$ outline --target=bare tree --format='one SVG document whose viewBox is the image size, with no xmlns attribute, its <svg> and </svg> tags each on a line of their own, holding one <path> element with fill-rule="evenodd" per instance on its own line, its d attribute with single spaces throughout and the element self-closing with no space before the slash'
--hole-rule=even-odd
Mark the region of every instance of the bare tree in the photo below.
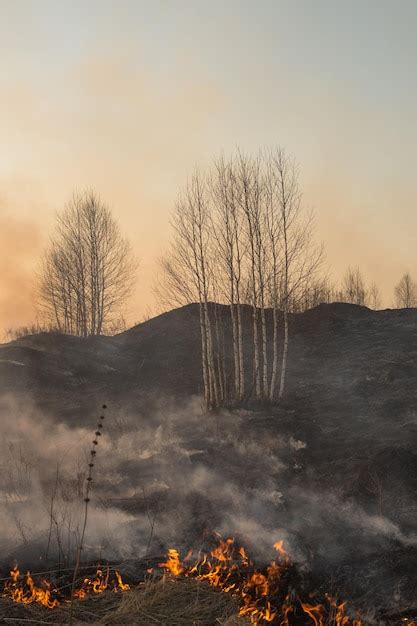
<svg viewBox="0 0 417 626">
<path fill-rule="evenodd" d="M 252 305 L 253 327 L 253 386 L 256 398 L 267 400 L 270 395 L 267 324 L 266 311 L 268 304 L 274 301 L 272 294 L 278 294 L 278 284 L 281 271 L 280 245 L 279 241 L 280 219 L 277 215 L 275 203 L 276 185 L 271 172 L 271 162 L 267 155 L 260 152 L 256 157 L 246 156 L 239 150 L 235 162 L 235 177 L 238 189 L 237 195 L 244 224 L 243 234 L 245 257 L 247 264 L 244 274 L 245 286 L 242 290 L 245 295 L 245 300 Z M 277 369 L 277 350 L 278 299 L 276 296 L 274 310 L 274 336 L 273 379 Z"/>
<path fill-rule="evenodd" d="M 179 242 L 176 238 L 167 252 L 159 258 L 159 273 L 156 279 L 153 290 L 159 304 L 162 309 L 167 309 L 192 303 L 199 302 L 199 295 L 198 288 L 195 282 L 193 272 L 190 266 L 183 261 L 182 246 L 179 246 Z"/>
<path fill-rule="evenodd" d="M 365 306 L 368 300 L 368 294 L 364 279 L 358 267 L 355 268 L 349 267 L 344 275 L 342 285 L 342 290 L 340 296 L 340 300 L 350 303 Z"/>
<path fill-rule="evenodd" d="M 317 272 L 321 263 L 323 252 L 322 246 L 316 246 L 314 242 L 314 225 L 312 213 L 305 215 L 301 201 L 301 193 L 298 180 L 298 168 L 293 159 L 289 158 L 283 149 L 279 148 L 270 156 L 276 183 L 276 207 L 280 220 L 280 234 L 282 254 L 281 304 L 283 313 L 284 331 L 284 339 L 282 355 L 280 383 L 278 396 L 280 400 L 284 395 L 289 343 L 289 314 L 291 300 L 295 300 L 305 289 Z M 274 388 L 271 384 L 270 393 L 270 399 L 274 397 Z"/>
<path fill-rule="evenodd" d="M 399 282 L 395 287 L 394 291 L 395 295 L 396 304 L 398 308 L 410 308 L 416 306 L 417 300 L 417 287 L 411 277 L 409 273 L 405 273 L 402 277 Z"/>
<path fill-rule="evenodd" d="M 311 280 L 307 280 L 305 285 L 295 294 L 290 303 L 292 312 L 302 312 L 324 303 L 329 303 L 336 300 L 336 291 L 330 280 L 327 276 L 316 278 L 314 275 Z"/>
<path fill-rule="evenodd" d="M 266 285 L 265 280 L 263 262 L 262 197 L 261 162 L 259 157 L 254 159 L 246 156 L 239 151 L 237 156 L 236 171 L 236 177 L 239 190 L 238 199 L 245 223 L 245 236 L 247 243 L 249 266 L 248 274 L 249 300 L 252 306 L 253 324 L 253 345 L 254 349 L 253 384 L 255 391 L 255 397 L 259 399 L 266 394 L 265 383 L 267 376 L 266 343 L 266 332 L 264 302 Z M 261 313 L 262 335 L 262 345 L 260 340 L 259 325 L 259 313 Z"/>
<path fill-rule="evenodd" d="M 211 254 L 211 215 L 210 196 L 206 178 L 196 171 L 181 193 L 174 209 L 172 220 L 172 225 L 175 233 L 168 256 L 162 260 L 163 282 L 167 287 L 169 298 L 179 301 L 197 301 L 199 305 L 202 368 L 205 399 L 208 408 L 219 406 L 221 398 L 216 360 L 213 345 L 212 323 L 209 305 L 209 296 L 213 281 L 213 272 L 210 264 Z"/>
<path fill-rule="evenodd" d="M 268 395 L 271 402 L 274 400 L 274 396 L 278 374 L 279 360 L 279 343 L 278 339 L 279 335 L 279 309 L 282 303 L 281 292 L 281 288 L 283 280 L 282 269 L 282 217 L 277 200 L 279 193 L 278 183 L 274 166 L 273 160 L 268 157 L 265 161 L 264 190 L 266 221 L 266 227 L 270 258 L 270 268 L 268 280 L 269 290 L 269 298 L 273 313 L 273 346 L 272 369 L 271 380 Z"/>
<path fill-rule="evenodd" d="M 249 395 L 245 390 L 245 367 L 242 320 L 243 306 L 249 304 L 252 309 L 252 329 L 253 385 L 249 393 L 259 400 L 274 400 L 279 379 L 278 397 L 282 398 L 284 392 L 289 340 L 289 312 L 324 297 L 330 298 L 331 286 L 315 279 L 322 257 L 322 248 L 314 244 L 314 227 L 312 215 L 304 213 L 298 182 L 298 169 L 282 150 L 268 153 L 259 153 L 255 157 L 245 155 L 240 151 L 229 161 L 222 157 L 214 162 L 214 166 L 207 176 L 195 174 L 180 197 L 173 215 L 174 237 L 168 254 L 161 260 L 162 276 L 156 291 L 161 302 L 169 305 L 199 301 L 203 379 L 207 406 L 213 408 L 226 401 L 238 401 Z M 224 316 L 217 303 L 227 303 L 230 312 L 231 346 L 233 369 L 231 375 L 226 372 L 227 346 L 224 340 Z M 268 361 L 270 353 L 267 318 L 267 310 L 271 305 L 273 312 L 273 347 L 272 370 Z M 281 351 L 279 326 L 283 319 L 284 339 Z M 281 368 L 279 361 L 282 352 Z"/>
<path fill-rule="evenodd" d="M 220 289 L 224 283 L 223 296 L 230 307 L 234 364 L 234 392 L 235 398 L 241 400 L 245 391 L 243 343 L 241 311 L 241 290 L 242 276 L 244 269 L 244 259 L 245 245 L 243 241 L 242 215 L 238 201 L 238 192 L 236 174 L 233 161 L 226 161 L 222 155 L 214 164 L 214 171 L 210 179 L 210 185 L 213 203 L 213 224 L 212 230 L 215 241 L 215 253 L 220 267 L 217 276 Z M 224 281 L 220 278 L 223 273 Z"/>
<path fill-rule="evenodd" d="M 115 320 L 120 317 L 120 311 L 130 295 L 132 290 L 136 267 L 128 241 L 121 236 L 118 226 L 109 209 L 94 192 L 89 191 L 82 194 L 75 194 L 65 209 L 57 215 L 56 230 L 44 254 L 38 285 L 38 304 L 46 320 L 61 331 L 82 336 L 97 335 L 104 333 Z"/>
<path fill-rule="evenodd" d="M 381 298 L 379 289 L 376 283 L 374 281 L 370 286 L 368 292 L 368 303 L 370 308 L 374 310 L 377 310 L 381 308 Z"/>
</svg>

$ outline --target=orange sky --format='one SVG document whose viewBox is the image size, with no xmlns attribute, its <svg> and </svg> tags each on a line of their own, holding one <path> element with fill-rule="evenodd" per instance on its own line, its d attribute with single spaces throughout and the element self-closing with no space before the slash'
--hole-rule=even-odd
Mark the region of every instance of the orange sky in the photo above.
<svg viewBox="0 0 417 626">
<path fill-rule="evenodd" d="M 137 289 L 128 314 L 131 323 L 155 308 L 151 288 L 157 258 L 169 240 L 169 214 L 178 190 L 197 163 L 204 168 L 221 150 L 229 152 L 239 145 L 249 152 L 263 146 L 282 145 L 300 161 L 305 203 L 315 209 L 319 235 L 326 245 L 328 263 L 336 280 L 342 275 L 347 265 L 360 265 L 367 280 L 379 283 L 386 307 L 392 304 L 393 286 L 405 270 L 413 274 L 417 255 L 417 191 L 415 181 L 417 79 L 407 64 L 417 53 L 413 28 L 417 6 L 405 1 L 401 15 L 394 12 L 394 3 L 339 2 L 338 12 L 330 1 L 317 2 L 314 12 L 308 2 L 239 2 L 173 2 L 90 2 L 87 9 L 82 2 L 31 2 L 0 0 L 0 320 L 0 329 L 29 322 L 35 318 L 33 290 L 35 268 L 53 225 L 55 211 L 63 206 L 75 189 L 94 188 L 113 210 L 124 234 L 129 236 L 141 264 Z"/>
</svg>

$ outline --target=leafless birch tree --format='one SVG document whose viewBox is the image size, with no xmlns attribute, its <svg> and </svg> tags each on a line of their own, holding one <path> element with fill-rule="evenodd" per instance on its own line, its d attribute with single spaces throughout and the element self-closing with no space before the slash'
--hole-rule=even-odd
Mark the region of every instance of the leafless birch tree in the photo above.
<svg viewBox="0 0 417 626">
<path fill-rule="evenodd" d="M 279 308 L 281 304 L 282 268 L 282 230 L 280 205 L 278 200 L 279 196 L 279 190 L 273 161 L 268 157 L 265 164 L 264 189 L 264 195 L 266 218 L 267 239 L 270 252 L 270 268 L 269 281 L 270 301 L 273 313 L 273 346 L 272 369 L 271 379 L 268 396 L 270 401 L 273 401 L 277 382 L 279 363 Z"/>
<path fill-rule="evenodd" d="M 381 305 L 381 300 L 380 291 L 376 283 L 372 282 L 368 290 L 368 305 L 369 305 L 371 309 L 376 310 L 380 309 Z"/>
<path fill-rule="evenodd" d="M 57 215 L 56 230 L 44 255 L 39 277 L 38 294 L 41 311 L 48 322 L 63 332 L 84 336 L 101 335 L 120 313 L 120 309 L 124 305 L 132 290 L 136 267 L 128 241 L 121 236 L 118 226 L 109 209 L 94 192 L 86 192 L 82 194 L 75 194 L 65 209 Z"/>
<path fill-rule="evenodd" d="M 282 149 L 272 152 L 259 152 L 254 158 L 239 151 L 231 159 L 219 158 L 206 176 L 195 174 L 177 202 L 173 217 L 174 237 L 169 253 L 161 261 L 163 276 L 158 291 L 164 302 L 181 304 L 199 301 L 203 379 L 207 406 L 213 408 L 225 402 L 242 401 L 250 396 L 262 401 L 280 399 L 284 394 L 289 342 L 289 313 L 323 297 L 330 299 L 331 286 L 316 277 L 323 250 L 314 244 L 314 228 L 312 216 L 304 213 L 298 181 L 298 169 Z M 246 305 L 252 306 L 252 324 L 253 387 L 248 389 L 244 355 L 243 310 Z M 232 372 L 226 373 L 225 366 L 224 316 L 217 303 L 226 303 L 230 312 L 230 327 Z M 279 344 L 281 319 L 283 326 L 283 346 Z M 273 324 L 271 329 L 268 307 L 272 307 Z M 247 356 L 251 355 L 246 342 Z"/>
<path fill-rule="evenodd" d="M 254 349 L 253 368 L 253 386 L 255 390 L 255 398 L 261 399 L 265 390 L 263 386 L 264 377 L 262 377 L 261 366 L 262 347 L 260 342 L 259 323 L 259 312 L 264 310 L 260 307 L 264 294 L 264 286 L 261 267 L 262 256 L 261 221 L 262 191 L 260 169 L 261 164 L 259 158 L 249 158 L 239 151 L 236 161 L 236 177 L 238 188 L 238 199 L 240 208 L 244 217 L 245 227 L 245 235 L 247 243 L 249 266 L 248 277 L 249 275 L 250 298 L 253 315 L 253 345 Z M 262 322 L 263 326 L 263 338 L 262 345 L 265 345 L 264 324 L 265 320 L 263 316 Z M 265 360 L 262 365 L 265 367 Z"/>
<path fill-rule="evenodd" d="M 215 252 L 220 268 L 217 277 L 220 282 L 220 288 L 224 284 L 224 299 L 230 305 L 234 367 L 234 393 L 235 399 L 241 400 L 245 392 L 245 381 L 241 305 L 241 286 L 244 267 L 245 246 L 242 237 L 242 215 L 238 201 L 238 192 L 236 174 L 233 161 L 226 161 L 223 156 L 214 163 L 214 171 L 210 180 L 210 185 L 213 203 L 213 233 L 215 240 Z M 220 277 L 224 277 L 224 282 Z"/>
<path fill-rule="evenodd" d="M 213 333 L 209 302 L 209 297 L 213 279 L 210 265 L 211 249 L 211 215 L 210 196 L 206 179 L 199 173 L 195 173 L 180 195 L 173 212 L 172 223 L 175 235 L 169 253 L 162 261 L 162 268 L 164 272 L 163 280 L 166 285 L 170 297 L 186 301 L 193 300 L 199 302 L 199 310 L 202 368 L 205 400 L 208 408 L 214 408 L 221 403 L 219 376 L 213 344 Z"/>
<path fill-rule="evenodd" d="M 341 297 L 346 302 L 363 306 L 367 305 L 368 294 L 365 282 L 359 268 L 355 268 L 349 267 L 346 272 L 343 278 Z"/>
<path fill-rule="evenodd" d="M 312 214 L 304 215 L 298 179 L 298 168 L 293 159 L 287 156 L 283 149 L 279 148 L 270 155 L 272 165 L 272 171 L 276 181 L 276 210 L 279 216 L 282 264 L 282 305 L 284 333 L 279 391 L 278 398 L 282 399 L 285 388 L 289 342 L 289 315 L 291 299 L 301 292 L 317 272 L 321 262 L 323 251 L 322 247 L 314 245 L 314 224 Z M 274 398 L 274 388 L 271 384 L 270 398 Z"/>
<path fill-rule="evenodd" d="M 396 304 L 398 308 L 410 308 L 416 306 L 417 300 L 417 287 L 411 277 L 409 273 L 405 273 L 401 278 L 399 282 L 395 287 L 394 291 L 395 295 Z"/>
</svg>

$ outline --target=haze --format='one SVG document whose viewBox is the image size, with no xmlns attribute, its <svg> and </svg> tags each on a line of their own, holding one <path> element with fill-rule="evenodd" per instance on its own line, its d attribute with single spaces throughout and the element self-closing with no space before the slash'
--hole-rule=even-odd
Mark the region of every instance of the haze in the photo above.
<svg viewBox="0 0 417 626">
<path fill-rule="evenodd" d="M 122 230 L 130 239 L 141 264 L 138 285 L 127 318 L 132 323 L 156 308 L 151 288 L 157 259 L 169 240 L 169 216 L 178 191 L 197 163 L 202 168 L 223 150 L 228 153 L 238 145 L 249 151 L 262 146 L 281 145 L 299 161 L 305 202 L 316 210 L 318 236 L 325 242 L 328 264 L 336 281 L 348 265 L 359 265 L 368 281 L 374 280 L 381 290 L 385 307 L 393 303 L 393 287 L 405 270 L 412 273 L 416 262 L 417 200 L 414 165 L 417 142 L 417 79 L 415 74 L 417 6 L 413 1 L 389 2 L 289 2 L 118 2 L 31 2 L 0 0 L 0 267 L 0 329 L 19 325 L 35 319 L 33 287 L 36 265 L 53 226 L 55 211 L 64 205 L 75 189 L 94 188 L 112 208 Z"/>
</svg>

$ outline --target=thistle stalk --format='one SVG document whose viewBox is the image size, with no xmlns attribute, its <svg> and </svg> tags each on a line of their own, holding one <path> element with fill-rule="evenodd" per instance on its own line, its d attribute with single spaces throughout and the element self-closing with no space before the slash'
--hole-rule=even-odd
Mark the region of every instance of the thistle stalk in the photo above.
<svg viewBox="0 0 417 626">
<path fill-rule="evenodd" d="M 98 439 L 102 433 L 104 417 L 104 412 L 107 407 L 105 404 L 102 406 L 103 412 L 101 416 L 95 432 L 95 437 L 92 443 L 92 447 L 90 451 L 88 466 L 88 470 L 86 479 L 84 503 L 84 513 L 82 530 L 77 549 L 76 563 L 75 564 L 71 587 L 70 614 L 69 625 L 73 626 L 73 607 L 75 587 L 78 573 L 80 567 L 85 535 L 88 519 L 88 512 L 89 508 L 91 487 L 93 480 L 93 471 L 95 458 L 97 453 Z"/>
</svg>

